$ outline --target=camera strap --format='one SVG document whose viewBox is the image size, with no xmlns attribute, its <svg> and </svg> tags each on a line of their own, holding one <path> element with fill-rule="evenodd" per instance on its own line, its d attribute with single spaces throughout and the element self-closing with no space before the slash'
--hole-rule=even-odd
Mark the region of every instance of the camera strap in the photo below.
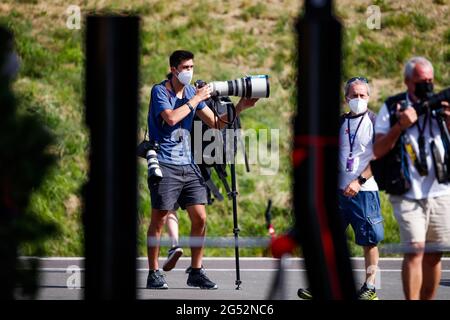
<svg viewBox="0 0 450 320">
<path fill-rule="evenodd" d="M 435 169 L 436 177 L 439 183 L 445 183 L 450 181 L 450 177 L 449 144 L 447 133 L 445 132 L 446 126 L 445 121 L 442 117 L 442 114 L 434 111 L 432 111 L 432 115 L 436 120 L 441 134 L 441 138 L 442 144 L 444 148 L 444 155 L 441 155 L 436 145 L 433 132 L 431 125 L 432 125 L 431 120 L 432 117 L 430 117 L 430 134 L 434 137 L 430 144 L 431 153 Z"/>
<path fill-rule="evenodd" d="M 418 130 L 419 134 L 418 138 L 419 152 L 419 156 L 417 160 L 416 162 L 415 160 L 415 166 L 421 176 L 425 176 L 428 175 L 428 170 L 426 154 L 424 133 L 426 128 L 429 112 L 425 112 L 424 120 L 421 128 L 420 124 L 420 120 L 418 118 L 416 123 Z M 430 122 L 430 126 L 431 128 L 431 124 Z"/>
<path fill-rule="evenodd" d="M 220 104 L 219 98 L 211 98 L 213 102 L 213 106 L 214 107 L 210 108 L 213 112 L 215 116 L 215 126 L 217 126 L 217 130 L 219 127 L 216 120 L 217 119 L 221 122 L 228 125 L 232 125 L 234 124 L 237 117 L 237 111 L 234 105 L 235 104 L 230 103 L 231 109 L 233 115 L 229 121 L 222 119 L 217 109 Z"/>
<path fill-rule="evenodd" d="M 432 120 L 433 116 L 431 115 L 430 115 L 429 120 L 429 129 L 430 137 L 434 138 L 434 134 L 432 126 Z"/>
</svg>

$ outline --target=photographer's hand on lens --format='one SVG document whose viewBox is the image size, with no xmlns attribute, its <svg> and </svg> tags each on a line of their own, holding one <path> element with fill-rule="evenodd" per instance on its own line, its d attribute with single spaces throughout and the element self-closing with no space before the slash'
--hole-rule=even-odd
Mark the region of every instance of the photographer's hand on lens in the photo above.
<svg viewBox="0 0 450 320">
<path fill-rule="evenodd" d="M 400 109 L 400 104 L 397 104 L 397 111 L 398 123 L 401 129 L 404 130 L 408 129 L 410 127 L 416 122 L 418 118 L 417 113 L 415 109 L 411 107 L 409 107 L 402 111 Z"/>
<path fill-rule="evenodd" d="M 248 99 L 244 97 L 240 99 L 236 107 L 239 113 L 240 112 L 254 106 L 259 99 L 257 98 L 250 98 Z"/>
</svg>

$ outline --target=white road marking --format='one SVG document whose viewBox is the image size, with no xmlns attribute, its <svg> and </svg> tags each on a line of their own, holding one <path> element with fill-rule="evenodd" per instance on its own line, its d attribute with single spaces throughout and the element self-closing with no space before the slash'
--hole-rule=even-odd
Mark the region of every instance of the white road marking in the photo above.
<svg viewBox="0 0 450 320">
<path fill-rule="evenodd" d="M 62 261 L 85 260 L 85 257 L 35 257 L 23 256 L 19 258 L 24 260 L 31 259 L 37 259 L 43 261 L 56 261 L 60 260 Z M 245 261 L 277 261 L 278 259 L 267 257 L 241 257 L 238 259 Z M 203 260 L 209 261 L 220 260 L 224 260 L 226 261 L 231 260 L 235 260 L 235 257 L 204 257 Z M 400 257 L 394 257 L 390 258 L 380 258 L 380 261 L 401 261 L 404 259 Z M 290 257 L 292 258 L 287 258 L 288 261 L 304 261 L 304 258 Z M 365 259 L 362 257 L 351 257 L 350 259 L 353 261 L 362 261 Z M 140 261 L 147 261 L 147 257 L 138 257 L 137 260 Z M 445 261 L 450 261 L 450 257 L 444 257 L 440 260 Z M 190 257 L 181 257 L 180 260 L 190 260 Z"/>
<path fill-rule="evenodd" d="M 40 268 L 39 271 L 42 272 L 53 272 L 57 273 L 60 272 L 65 274 L 68 268 Z M 274 268 L 268 269 L 242 269 L 241 267 L 240 272 L 272 272 L 279 270 Z M 206 270 L 209 272 L 233 272 L 236 270 L 233 268 L 226 268 L 222 269 L 214 268 L 207 268 Z M 381 269 L 380 267 L 379 271 L 384 272 L 401 272 L 401 269 Z M 306 269 L 287 269 L 283 271 L 290 272 L 306 272 Z M 147 272 L 150 270 L 147 268 L 140 268 L 135 270 L 138 272 Z M 185 269 L 176 268 L 171 270 L 177 272 L 185 272 Z M 358 272 L 365 272 L 365 269 L 353 269 L 353 271 Z M 79 271 L 84 272 L 85 270 L 84 268 L 80 268 Z M 450 270 L 442 270 L 442 272 L 450 272 Z"/>
</svg>

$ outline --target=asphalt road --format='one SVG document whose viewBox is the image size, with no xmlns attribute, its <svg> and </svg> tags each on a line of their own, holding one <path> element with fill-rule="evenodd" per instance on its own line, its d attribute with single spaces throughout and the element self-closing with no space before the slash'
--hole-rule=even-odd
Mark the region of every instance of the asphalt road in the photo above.
<svg viewBox="0 0 450 320">
<path fill-rule="evenodd" d="M 242 286 L 240 290 L 236 290 L 235 282 L 236 278 L 234 258 L 205 258 L 204 263 L 209 277 L 218 284 L 219 290 L 202 290 L 186 286 L 187 275 L 184 269 L 189 266 L 190 259 L 182 257 L 173 271 L 166 272 L 166 279 L 169 286 L 169 290 L 149 290 L 145 288 L 147 273 L 147 263 L 145 258 L 138 258 L 137 281 L 137 298 L 143 299 L 222 300 L 266 300 L 270 294 L 273 280 L 278 270 L 278 261 L 270 258 L 241 258 L 240 262 Z M 83 258 L 53 258 L 41 258 L 41 266 L 39 274 L 40 288 L 37 298 L 43 300 L 71 300 L 83 298 L 84 275 Z M 401 281 L 401 259 L 391 258 L 382 258 L 379 267 L 381 271 L 377 277 L 378 287 L 377 292 L 380 298 L 386 300 L 403 300 Z M 277 288 L 277 297 L 286 300 L 299 300 L 297 293 L 298 288 L 307 286 L 306 272 L 302 259 L 292 258 L 286 260 L 283 284 Z M 443 262 L 442 278 L 439 288 L 437 299 L 442 300 L 450 300 L 450 258 L 445 258 Z M 353 262 L 356 284 L 359 288 L 364 280 L 364 261 L 360 258 L 353 258 Z"/>
</svg>

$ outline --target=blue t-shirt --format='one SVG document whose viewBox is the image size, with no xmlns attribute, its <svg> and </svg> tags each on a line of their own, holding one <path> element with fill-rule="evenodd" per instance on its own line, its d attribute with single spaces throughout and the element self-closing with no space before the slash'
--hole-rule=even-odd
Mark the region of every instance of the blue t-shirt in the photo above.
<svg viewBox="0 0 450 320">
<path fill-rule="evenodd" d="M 195 88 L 190 85 L 184 87 L 183 99 L 179 99 L 174 93 L 166 88 L 165 85 L 168 80 L 165 80 L 159 84 L 154 85 L 151 91 L 151 98 L 150 111 L 148 117 L 148 125 L 150 138 L 159 142 L 160 146 L 158 153 L 158 158 L 159 162 L 180 165 L 184 165 L 193 163 L 193 159 L 191 151 L 190 132 L 195 114 L 192 112 L 174 126 L 168 125 L 163 119 L 161 115 L 162 111 L 168 109 L 176 109 L 187 103 L 195 94 Z M 202 101 L 197 107 L 198 111 L 202 109 L 207 105 Z"/>
</svg>

